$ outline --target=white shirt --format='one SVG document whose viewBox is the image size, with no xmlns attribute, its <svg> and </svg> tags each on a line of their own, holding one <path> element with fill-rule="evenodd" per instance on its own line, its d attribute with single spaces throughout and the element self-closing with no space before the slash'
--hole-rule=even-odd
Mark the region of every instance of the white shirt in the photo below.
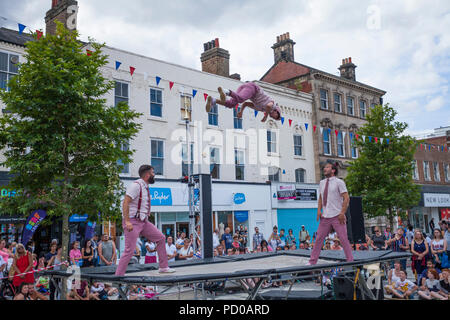
<svg viewBox="0 0 450 320">
<path fill-rule="evenodd" d="M 184 248 L 186 247 L 184 247 L 179 250 L 179 254 L 184 255 L 182 256 L 186 256 L 191 255 L 189 254 L 193 252 L 191 251 L 193 251 L 191 246 L 187 246 L 189 247 L 186 249 Z M 186 258 L 186 260 L 190 260 L 194 257 L 189 257 L 191 258 Z"/>
<path fill-rule="evenodd" d="M 215 248 L 220 245 L 219 236 L 215 233 L 213 233 L 213 248 Z"/>
<path fill-rule="evenodd" d="M 144 220 L 150 213 L 149 189 L 149 185 L 142 179 L 138 179 L 129 185 L 126 191 L 126 195 L 128 195 L 132 200 L 129 205 L 129 218 L 135 218 L 138 208 L 139 200 L 139 196 L 142 191 L 141 203 L 139 212 L 140 216 L 140 220 Z"/>
<path fill-rule="evenodd" d="M 154 250 L 156 247 L 156 245 L 152 242 L 147 242 L 146 245 L 147 253 L 146 251 L 146 256 L 156 256 L 157 252 L 156 251 L 152 252 L 148 251 L 150 250 Z"/>
<path fill-rule="evenodd" d="M 330 242 L 330 246 L 334 245 L 334 241 L 333 240 L 337 238 L 337 234 L 338 233 L 334 232 L 328 235 L 330 236 L 328 237 Z"/>
<path fill-rule="evenodd" d="M 172 244 L 169 246 L 166 242 L 166 249 L 167 255 L 172 255 L 177 252 L 176 246 L 173 244 Z M 167 261 L 171 262 L 175 261 L 175 257 L 172 258 Z"/>
<path fill-rule="evenodd" d="M 329 178 L 328 186 L 327 203 L 325 207 L 324 202 L 324 192 L 327 180 L 328 179 L 321 180 L 319 186 L 319 190 L 322 198 L 322 202 L 323 218 L 332 218 L 339 215 L 342 209 L 343 203 L 343 199 L 342 194 L 348 192 L 344 181 L 334 176 Z"/>
<path fill-rule="evenodd" d="M 186 239 L 182 239 L 181 238 L 177 239 L 175 244 L 178 245 L 184 245 L 184 240 Z M 176 251 L 179 253 L 180 253 L 181 248 Z"/>
</svg>

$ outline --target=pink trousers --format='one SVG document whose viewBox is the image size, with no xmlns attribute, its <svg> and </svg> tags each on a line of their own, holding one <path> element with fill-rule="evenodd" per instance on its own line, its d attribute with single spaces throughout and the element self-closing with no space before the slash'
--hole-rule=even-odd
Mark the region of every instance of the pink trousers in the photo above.
<svg viewBox="0 0 450 320">
<path fill-rule="evenodd" d="M 346 224 L 341 224 L 338 219 L 338 216 L 331 218 L 321 218 L 318 229 L 315 244 L 311 253 L 310 261 L 309 261 L 312 265 L 316 264 L 323 246 L 324 241 L 326 237 L 331 231 L 331 226 L 335 230 L 337 234 L 341 244 L 344 250 L 345 255 L 348 262 L 353 261 L 352 249 L 348 239 L 347 232 L 347 228 Z"/>
<path fill-rule="evenodd" d="M 141 233 L 147 240 L 156 243 L 156 247 L 159 259 L 159 264 L 160 268 L 168 268 L 168 261 L 165 244 L 165 236 L 151 223 L 147 219 L 143 221 L 134 218 L 130 218 L 130 221 L 133 226 L 133 230 L 130 233 L 126 228 L 123 222 L 123 226 L 125 238 L 125 249 L 120 259 L 115 275 L 120 276 L 124 275 L 129 262 L 135 251 L 136 247 L 137 239 Z"/>
<path fill-rule="evenodd" d="M 257 91 L 257 87 L 254 83 L 250 82 L 243 84 L 239 86 L 236 92 L 230 90 L 230 94 L 231 98 L 226 100 L 225 106 L 229 108 L 233 108 L 238 104 L 242 103 L 251 98 L 255 95 Z"/>
</svg>

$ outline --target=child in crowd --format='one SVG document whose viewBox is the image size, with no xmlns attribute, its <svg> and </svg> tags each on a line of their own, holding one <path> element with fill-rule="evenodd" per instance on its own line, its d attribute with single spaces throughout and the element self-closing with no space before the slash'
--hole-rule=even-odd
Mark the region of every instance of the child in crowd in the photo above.
<svg viewBox="0 0 450 320">
<path fill-rule="evenodd" d="M 418 295 L 423 298 L 423 299 L 430 300 L 433 298 L 440 300 L 447 300 L 447 297 L 440 294 L 441 289 L 439 280 L 439 276 L 436 270 L 435 269 L 431 269 L 429 270 L 428 271 L 428 276 L 426 280 L 425 281 L 425 290 L 419 290 Z"/>
<path fill-rule="evenodd" d="M 401 279 L 397 280 L 392 291 L 393 296 L 403 299 L 410 299 L 414 297 L 415 291 L 417 291 L 418 287 L 411 281 L 405 278 L 407 277 L 406 273 L 403 269 L 399 274 L 400 278 Z"/>
</svg>

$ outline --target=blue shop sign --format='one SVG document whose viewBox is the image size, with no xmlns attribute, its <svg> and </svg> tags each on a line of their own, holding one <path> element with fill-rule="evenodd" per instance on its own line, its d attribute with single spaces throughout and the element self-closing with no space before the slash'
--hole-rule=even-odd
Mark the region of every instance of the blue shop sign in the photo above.
<svg viewBox="0 0 450 320">
<path fill-rule="evenodd" d="M 150 188 L 151 201 L 151 205 L 154 206 L 171 206 L 172 204 L 172 198 L 171 189 L 169 188 Z"/>
<path fill-rule="evenodd" d="M 235 211 L 234 214 L 235 219 L 240 223 L 243 223 L 248 220 L 248 211 Z"/>
<path fill-rule="evenodd" d="M 245 202 L 246 201 L 245 194 L 241 193 L 236 193 L 234 196 L 234 203 L 237 204 L 241 204 Z"/>
<path fill-rule="evenodd" d="M 88 214 L 81 215 L 75 214 L 69 217 L 69 222 L 83 222 L 87 221 L 88 217 Z"/>
</svg>

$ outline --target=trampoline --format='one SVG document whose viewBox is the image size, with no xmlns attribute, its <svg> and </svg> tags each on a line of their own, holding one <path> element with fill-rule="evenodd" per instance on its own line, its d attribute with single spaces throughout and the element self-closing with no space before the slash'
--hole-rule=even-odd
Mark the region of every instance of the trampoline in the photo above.
<svg viewBox="0 0 450 320">
<path fill-rule="evenodd" d="M 259 293 L 263 282 L 278 279 L 291 280 L 291 285 L 286 294 L 286 300 L 296 279 L 310 279 L 312 274 L 317 276 L 326 271 L 335 270 L 343 274 L 359 275 L 362 270 L 371 268 L 375 265 L 395 260 L 408 259 L 412 254 L 387 251 L 353 251 L 354 262 L 346 262 L 343 251 L 323 250 L 317 264 L 313 266 L 307 265 L 310 255 L 310 250 L 298 250 L 265 253 L 257 253 L 219 257 L 207 259 L 195 259 L 187 261 L 176 261 L 168 265 L 177 271 L 172 274 L 159 274 L 158 269 L 158 264 L 148 264 L 144 265 L 130 264 L 124 276 L 114 276 L 116 266 L 89 268 L 81 268 L 80 279 L 92 282 L 97 281 L 110 283 L 119 290 L 120 299 L 127 299 L 127 295 L 124 289 L 130 285 L 158 286 L 164 288 L 159 294 L 163 294 L 172 288 L 178 288 L 178 292 L 185 285 L 193 285 L 195 295 L 195 299 L 207 299 L 212 284 L 217 284 L 229 281 L 234 281 L 242 286 L 243 290 L 248 294 L 247 300 L 264 299 Z M 67 279 L 73 274 L 65 271 L 46 271 L 42 273 L 48 275 L 57 287 L 57 289 L 61 294 L 61 289 L 53 279 Z M 356 276 L 355 285 L 366 294 L 367 299 L 376 299 L 368 288 L 364 276 Z M 254 288 L 245 288 L 243 280 L 251 278 L 256 280 Z"/>
</svg>

